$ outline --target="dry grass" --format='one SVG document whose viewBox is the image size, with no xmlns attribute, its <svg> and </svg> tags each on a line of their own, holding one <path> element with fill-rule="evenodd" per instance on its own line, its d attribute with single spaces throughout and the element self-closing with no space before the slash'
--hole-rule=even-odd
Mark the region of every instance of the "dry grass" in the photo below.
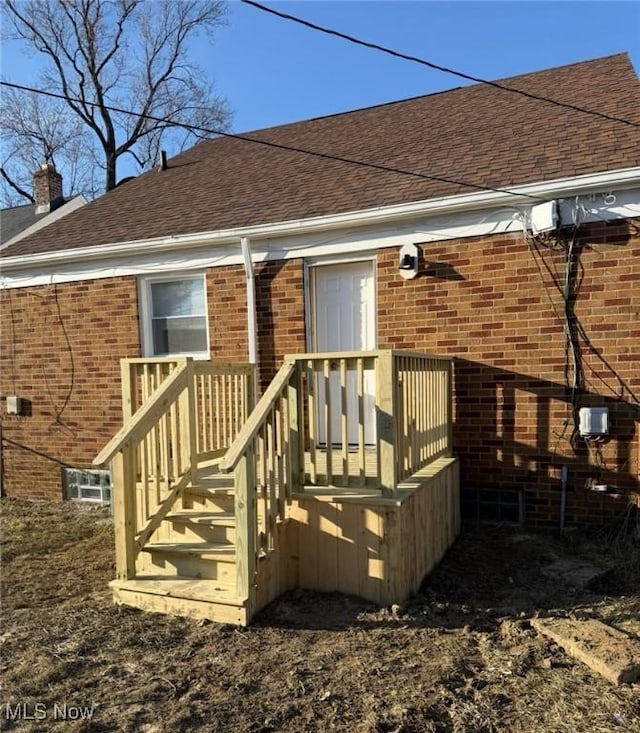
<svg viewBox="0 0 640 733">
<path fill-rule="evenodd" d="M 577 534 L 563 538 L 516 534 L 503 528 L 465 532 L 417 597 L 397 614 L 338 594 L 293 593 L 275 602 L 246 630 L 154 615 L 112 605 L 106 584 L 112 576 L 112 529 L 105 512 L 61 505 L 5 501 L 3 505 L 3 683 L 0 711 L 2 729 L 34 731 L 136 731 L 155 733 L 183 731 L 296 732 L 306 731 L 484 733 L 505 732 L 568 733 L 640 730 L 640 685 L 613 687 L 534 632 L 528 621 L 534 614 L 583 614 L 604 620 L 640 636 L 640 565 L 632 531 L 612 537 Z M 562 587 L 541 572 L 552 562 L 573 557 L 618 560 L 612 572 L 590 589 Z M 44 721 L 6 720 L 6 705 L 45 705 L 48 716 Z M 56 721 L 51 716 L 55 705 L 95 706 L 91 721 Z"/>
</svg>

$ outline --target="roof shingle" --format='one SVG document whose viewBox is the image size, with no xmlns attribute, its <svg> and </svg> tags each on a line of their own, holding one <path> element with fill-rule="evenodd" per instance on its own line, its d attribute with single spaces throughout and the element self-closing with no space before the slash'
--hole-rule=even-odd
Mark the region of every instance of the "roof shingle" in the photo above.
<svg viewBox="0 0 640 733">
<path fill-rule="evenodd" d="M 534 100 L 480 83 L 431 95 L 267 129 L 249 134 L 256 139 L 495 188 L 500 188 L 640 165 L 640 129 Z M 12 256 L 293 220 L 465 193 L 475 190 L 458 184 L 425 180 L 226 138 L 202 142 L 169 161 L 168 170 L 147 172 L 38 233 L 8 247 L 3 256 Z M 503 82 L 526 91 L 640 123 L 640 83 L 626 54 L 622 54 L 512 78 Z"/>
</svg>

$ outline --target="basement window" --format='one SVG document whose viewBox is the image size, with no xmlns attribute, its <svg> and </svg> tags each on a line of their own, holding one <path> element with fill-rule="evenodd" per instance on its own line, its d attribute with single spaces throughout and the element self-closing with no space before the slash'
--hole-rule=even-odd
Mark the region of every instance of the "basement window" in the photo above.
<svg viewBox="0 0 640 733">
<path fill-rule="evenodd" d="M 205 283 L 204 275 L 178 277 L 174 276 L 159 278 L 144 278 L 141 282 L 141 319 L 144 356 L 157 356 L 188 355 L 208 359 L 209 351 Z"/>
<path fill-rule="evenodd" d="M 111 491 L 111 475 L 109 470 L 90 470 L 65 468 L 63 471 L 63 480 L 66 499 L 107 504 L 111 503 L 112 494 Z"/>
</svg>

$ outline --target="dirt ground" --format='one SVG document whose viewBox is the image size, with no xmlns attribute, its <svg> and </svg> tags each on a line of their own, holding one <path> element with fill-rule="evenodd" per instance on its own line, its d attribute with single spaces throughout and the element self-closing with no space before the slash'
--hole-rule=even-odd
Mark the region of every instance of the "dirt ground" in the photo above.
<svg viewBox="0 0 640 733">
<path fill-rule="evenodd" d="M 640 638 L 640 547 L 628 516 L 608 536 L 569 532 L 561 537 L 525 534 L 503 527 L 466 530 L 438 568 L 426 581 L 420 594 L 400 609 L 382 609 L 342 595 L 294 592 L 270 605 L 248 630 L 151 614 L 112 605 L 106 582 L 113 577 L 112 527 L 106 512 L 70 504 L 37 504 L 3 500 L 2 627 L 2 691 L 0 695 L 0 727 L 4 730 L 49 731 L 139 731 L 144 733 L 305 731 L 487 733 L 493 732 L 562 733 L 640 730 L 640 684 L 612 686 L 531 629 L 531 617 L 553 615 L 597 618 Z M 584 563 L 611 567 L 609 572 L 589 582 Z"/>
</svg>

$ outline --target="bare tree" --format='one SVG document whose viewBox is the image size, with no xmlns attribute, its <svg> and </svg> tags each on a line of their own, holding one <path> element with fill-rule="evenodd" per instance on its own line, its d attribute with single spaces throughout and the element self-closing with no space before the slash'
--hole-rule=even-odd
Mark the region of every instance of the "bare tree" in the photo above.
<svg viewBox="0 0 640 733">
<path fill-rule="evenodd" d="M 210 35 L 225 21 L 225 2 L 205 0 L 5 0 L 3 4 L 7 20 L 6 37 L 20 40 L 47 61 L 40 85 L 46 90 L 64 95 L 66 110 L 94 140 L 88 151 L 95 150 L 99 154 L 98 163 L 104 170 L 104 189 L 108 191 L 117 185 L 117 161 L 125 154 L 131 155 L 141 169 L 155 163 L 161 145 L 182 149 L 196 139 L 210 134 L 183 128 L 191 125 L 223 130 L 229 125 L 230 113 L 226 102 L 215 94 L 199 68 L 189 60 L 189 43 L 200 31 Z M 114 112 L 111 107 L 135 111 L 135 116 Z"/>
<path fill-rule="evenodd" d="M 97 169 L 91 134 L 79 119 L 61 101 L 8 89 L 3 92 L 0 122 L 0 134 L 2 138 L 0 165 L 1 186 L 0 195 L 3 205 L 10 206 L 32 200 L 33 174 L 43 162 L 53 163 L 58 170 L 64 171 L 65 188 L 71 193 L 82 193 L 91 198 L 99 193 L 100 186 L 97 180 Z"/>
</svg>

